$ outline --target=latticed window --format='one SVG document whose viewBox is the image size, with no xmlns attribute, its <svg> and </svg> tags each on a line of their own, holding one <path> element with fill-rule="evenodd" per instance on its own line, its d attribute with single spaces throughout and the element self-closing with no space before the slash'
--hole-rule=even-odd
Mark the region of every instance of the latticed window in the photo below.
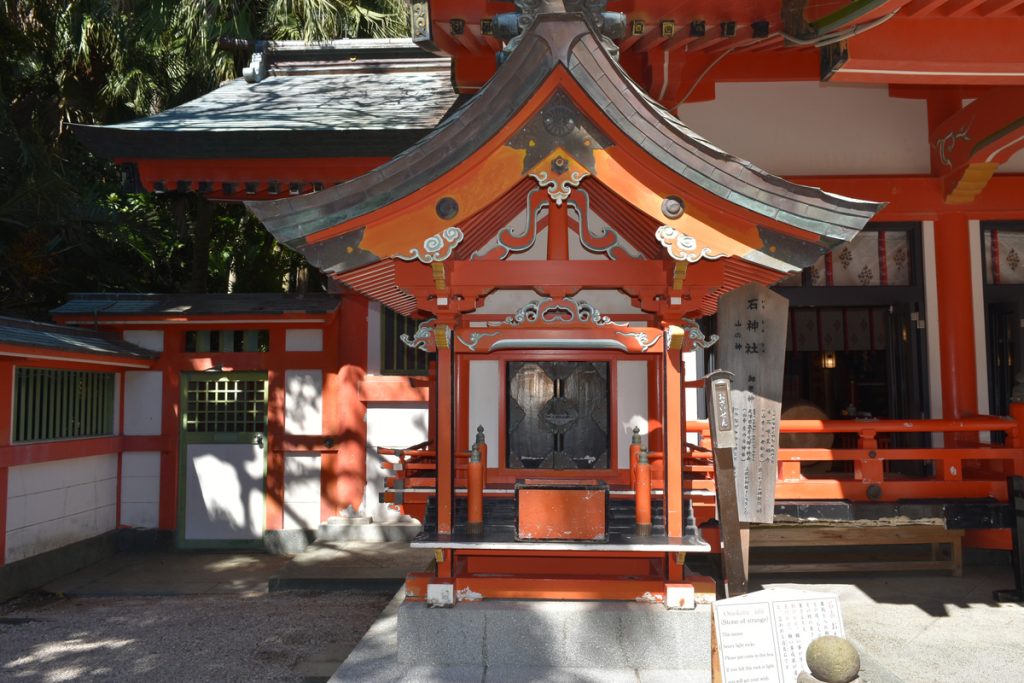
<svg viewBox="0 0 1024 683">
<path fill-rule="evenodd" d="M 186 400 L 184 422 L 186 431 L 197 433 L 236 433 L 243 432 L 262 433 L 266 431 L 267 409 L 267 382 L 261 378 L 235 378 L 214 376 L 209 378 L 189 378 L 184 391 Z"/>
<path fill-rule="evenodd" d="M 382 342 L 381 359 L 381 374 L 402 375 L 428 375 L 428 365 L 433 355 L 411 347 L 402 342 L 401 336 L 405 335 L 410 339 L 415 336 L 420 321 L 399 314 L 387 308 L 382 308 L 381 323 L 381 338 Z"/>
<path fill-rule="evenodd" d="M 15 374 L 13 424 L 13 442 L 25 442 L 105 436 L 114 434 L 114 401 L 115 373 L 47 369 L 18 367 Z"/>
<path fill-rule="evenodd" d="M 267 352 L 269 348 L 269 330 L 192 330 L 185 332 L 185 349 L 186 353 L 207 352 Z"/>
</svg>

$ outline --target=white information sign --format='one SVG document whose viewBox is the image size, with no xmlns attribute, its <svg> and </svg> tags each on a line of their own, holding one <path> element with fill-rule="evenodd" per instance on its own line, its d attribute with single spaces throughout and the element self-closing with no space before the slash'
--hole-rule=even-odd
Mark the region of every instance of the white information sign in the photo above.
<svg viewBox="0 0 1024 683">
<path fill-rule="evenodd" d="M 713 609 L 721 677 L 722 683 L 793 683 L 801 671 L 807 671 L 805 659 L 806 648 L 815 639 L 824 635 L 844 636 L 839 600 L 836 595 L 789 589 L 769 589 L 715 602 Z"/>
</svg>

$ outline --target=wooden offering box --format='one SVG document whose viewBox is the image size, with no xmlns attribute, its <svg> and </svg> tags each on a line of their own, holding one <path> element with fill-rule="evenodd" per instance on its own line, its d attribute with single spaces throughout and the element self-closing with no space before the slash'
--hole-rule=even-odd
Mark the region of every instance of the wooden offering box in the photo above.
<svg viewBox="0 0 1024 683">
<path fill-rule="evenodd" d="M 526 541 L 562 541 L 573 540 L 597 542 L 607 542 L 608 483 L 591 480 L 543 480 L 529 479 L 515 483 L 516 511 L 516 539 Z"/>
</svg>

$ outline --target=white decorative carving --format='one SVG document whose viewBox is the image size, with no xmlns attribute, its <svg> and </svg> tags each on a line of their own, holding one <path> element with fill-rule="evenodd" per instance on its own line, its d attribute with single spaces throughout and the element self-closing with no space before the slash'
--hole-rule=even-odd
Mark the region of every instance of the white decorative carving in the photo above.
<svg viewBox="0 0 1024 683">
<path fill-rule="evenodd" d="M 460 336 L 456 338 L 471 351 L 475 351 L 478 344 L 483 338 L 497 336 L 500 332 L 472 332 L 469 336 L 469 342 Z"/>
<path fill-rule="evenodd" d="M 589 323 L 598 326 L 610 325 L 624 327 L 628 324 L 614 321 L 587 302 L 569 297 L 562 299 L 553 299 L 548 297 L 529 302 L 503 321 L 488 323 L 492 326 L 517 326 L 529 323 L 556 324 Z"/>
<path fill-rule="evenodd" d="M 641 345 L 642 351 L 647 352 L 646 351 L 657 343 L 661 337 L 656 335 L 653 339 L 649 338 L 646 332 L 641 331 L 635 332 L 626 332 L 618 331 L 616 334 L 635 338 L 640 345 Z"/>
<path fill-rule="evenodd" d="M 951 131 L 941 138 L 937 139 L 935 144 L 940 161 L 946 168 L 951 168 L 953 163 L 949 156 L 957 144 L 958 139 L 966 142 L 971 140 L 968 133 L 970 124 L 967 124 L 958 131 Z"/>
<path fill-rule="evenodd" d="M 460 228 L 452 226 L 447 228 L 441 232 L 426 238 L 423 243 L 422 250 L 418 248 L 412 248 L 409 253 L 396 255 L 396 258 L 406 261 L 418 260 L 426 264 L 443 261 L 447 259 L 458 244 L 463 241 L 464 235 Z"/>
<path fill-rule="evenodd" d="M 683 318 L 682 321 L 686 335 L 691 341 L 693 345 L 702 349 L 706 349 L 712 346 L 719 340 L 719 336 L 716 334 L 711 335 L 710 339 L 707 339 L 695 320 L 688 318 Z"/>
<path fill-rule="evenodd" d="M 434 333 L 434 325 L 435 319 L 431 318 L 422 322 L 418 325 L 416 333 L 411 337 L 406 334 L 400 335 L 400 340 L 409 347 L 415 349 L 430 353 L 436 351 L 436 345 Z"/>
<path fill-rule="evenodd" d="M 713 252 L 710 248 L 704 247 L 699 250 L 697 240 L 693 237 L 666 225 L 662 225 L 656 232 L 656 237 L 674 260 L 695 263 L 702 258 L 713 260 L 726 256 L 725 254 Z"/>
<path fill-rule="evenodd" d="M 538 173 L 531 173 L 530 176 L 537 180 L 538 184 L 542 187 L 546 187 L 549 195 L 556 203 L 559 207 L 567 199 L 574 187 L 578 187 L 582 180 L 591 174 L 585 171 L 572 171 L 567 179 L 561 181 L 550 177 L 547 171 L 542 171 Z"/>
</svg>

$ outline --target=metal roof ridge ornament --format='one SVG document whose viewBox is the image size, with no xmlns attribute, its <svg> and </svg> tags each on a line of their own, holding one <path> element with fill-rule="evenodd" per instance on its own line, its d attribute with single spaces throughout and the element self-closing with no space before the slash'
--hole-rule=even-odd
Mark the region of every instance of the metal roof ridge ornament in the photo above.
<svg viewBox="0 0 1024 683">
<path fill-rule="evenodd" d="M 715 260 L 726 256 L 726 254 L 712 251 L 709 247 L 703 247 L 698 250 L 698 244 L 695 238 L 670 226 L 661 225 L 656 232 L 655 236 L 674 260 L 695 263 L 701 259 Z"/>
<path fill-rule="evenodd" d="M 601 44 L 611 57 L 617 61 L 619 57 L 619 49 L 614 40 L 624 38 L 626 34 L 626 15 L 619 12 L 605 12 L 607 0 L 514 0 L 519 12 L 495 15 L 493 23 L 494 34 L 506 44 L 496 56 L 500 66 L 517 46 L 539 16 L 555 14 L 579 14 L 593 33 L 600 38 Z"/>
<path fill-rule="evenodd" d="M 451 255 L 453 251 L 464 239 L 464 234 L 460 228 L 451 226 L 438 233 L 428 237 L 423 242 L 422 249 L 414 247 L 408 252 L 401 254 L 396 254 L 395 258 L 405 261 L 418 260 L 426 264 L 445 261 Z"/>
</svg>

